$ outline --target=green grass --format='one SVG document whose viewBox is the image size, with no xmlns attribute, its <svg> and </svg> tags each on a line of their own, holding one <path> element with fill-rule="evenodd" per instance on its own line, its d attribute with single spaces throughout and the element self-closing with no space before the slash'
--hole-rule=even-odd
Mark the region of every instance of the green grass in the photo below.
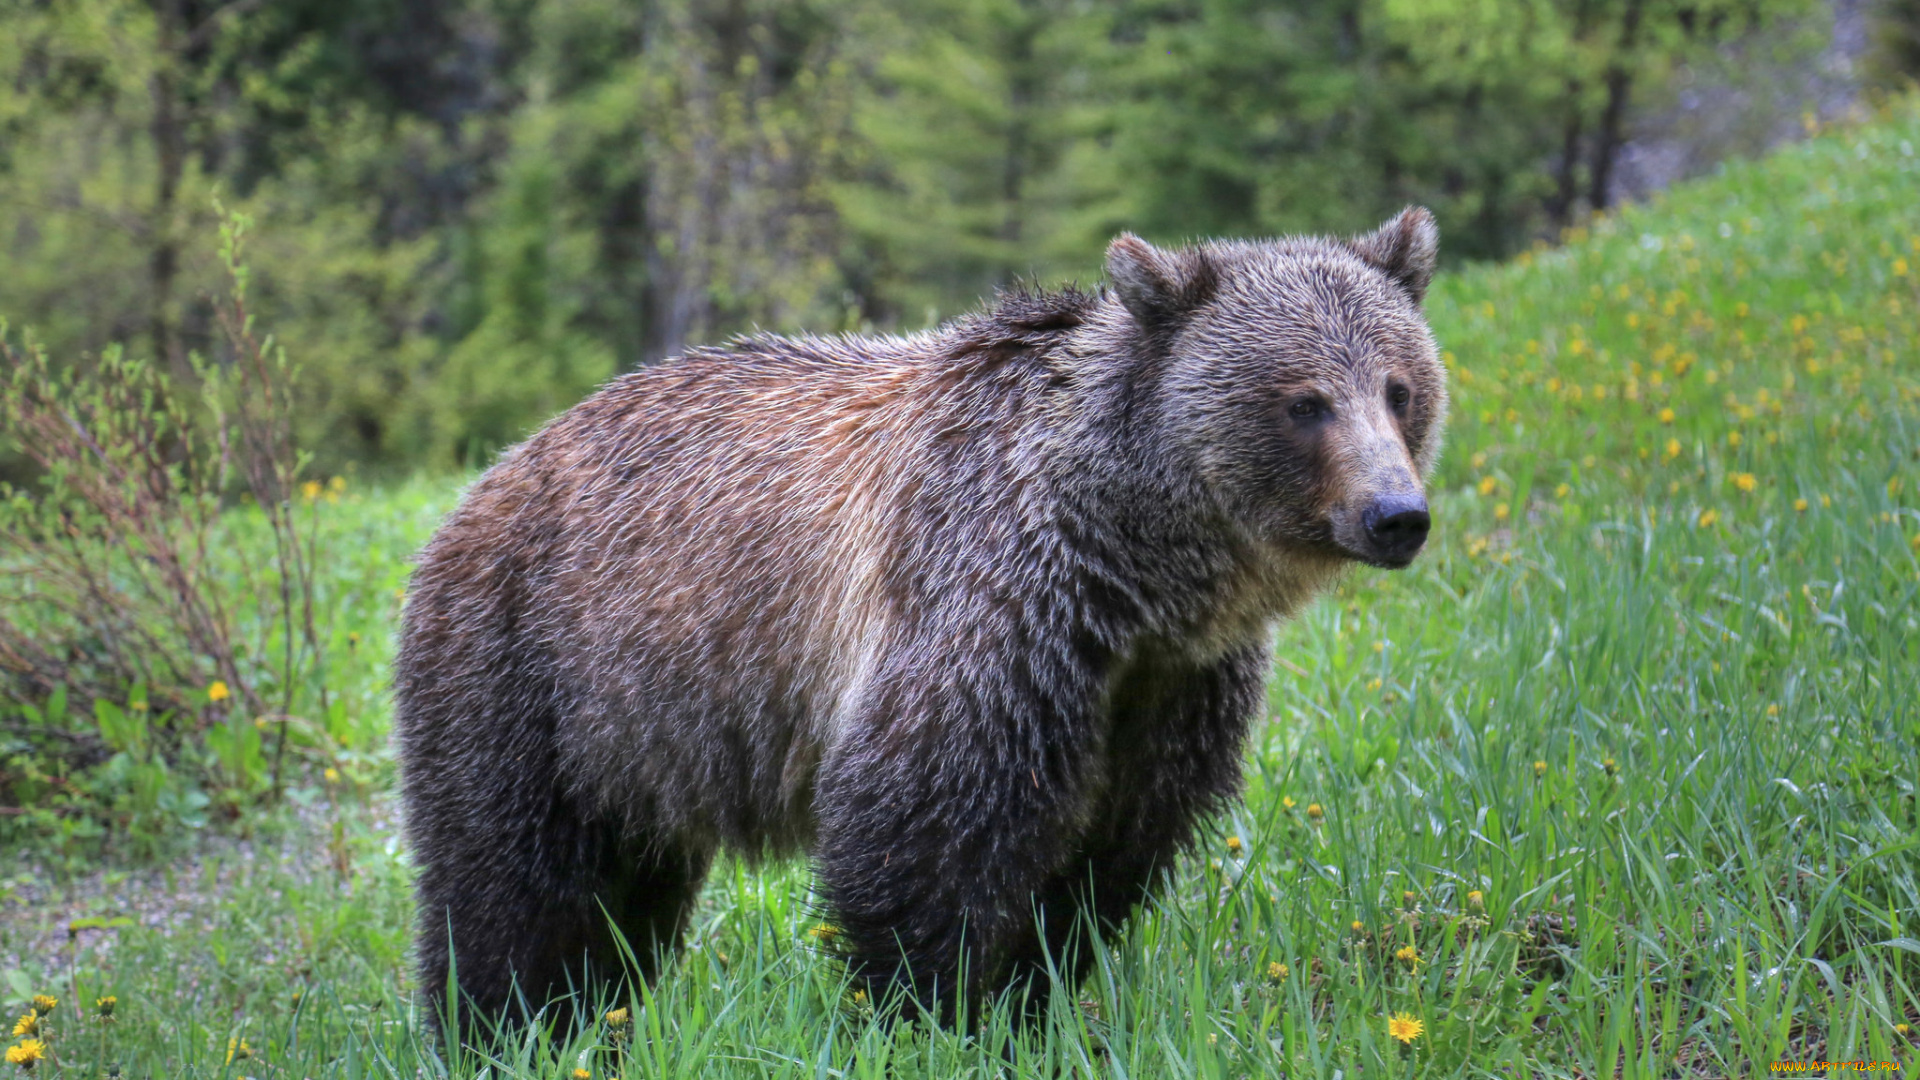
<svg viewBox="0 0 1920 1080">
<path fill-rule="evenodd" d="M 1920 754 L 1920 200 L 1920 110 L 1908 103 L 1868 126 L 1836 131 L 1602 222 L 1561 249 L 1447 278 L 1434 290 L 1431 317 L 1455 367 L 1455 418 L 1437 491 L 1435 546 L 1409 574 L 1361 573 L 1281 633 L 1271 713 L 1250 756 L 1248 796 L 1085 986 L 1037 1039 L 1009 1050 L 1003 1018 L 975 1038 L 875 1025 L 815 946 L 804 867 L 717 871 L 684 958 L 642 1002 L 622 1060 L 605 1032 L 531 1036 L 498 1052 L 491 1075 L 898 1077 L 1098 1075 L 1120 1077 L 1563 1075 L 1640 1077 L 1754 1075 L 1775 1060 L 1917 1060 L 1896 1024 L 1920 1021 L 1920 842 L 1914 788 Z M 375 801 L 337 810 L 323 783 L 307 790 L 310 819 L 261 838 L 255 859 L 204 862 L 202 895 L 169 931 L 86 931 L 78 949 L 28 957 L 12 989 L 120 998 L 113 1027 L 74 1021 L 69 1001 L 52 1018 L 63 1074 L 97 1076 L 103 1059 L 123 1062 L 128 1075 L 410 1077 L 447 1071 L 424 1043 L 405 967 L 408 867 Z M 342 548 L 353 581 L 392 577 L 453 493 L 419 487 L 338 506 L 367 540 Z M 392 599 L 361 590 L 348 600 L 364 638 L 347 678 L 358 758 L 341 785 L 375 788 L 391 776 L 377 749 Z M 1409 1048 L 1387 1038 L 1395 1012 L 1426 1025 Z M 9 924 L 12 949 L 40 913 L 26 910 Z M 256 1056 L 225 1063 L 230 1038 L 246 1038 Z"/>
</svg>

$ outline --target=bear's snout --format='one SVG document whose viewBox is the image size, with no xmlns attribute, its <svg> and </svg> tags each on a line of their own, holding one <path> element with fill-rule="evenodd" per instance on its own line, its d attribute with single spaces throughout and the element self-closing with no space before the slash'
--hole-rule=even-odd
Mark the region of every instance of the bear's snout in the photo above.
<svg viewBox="0 0 1920 1080">
<path fill-rule="evenodd" d="M 1377 496 L 1362 512 L 1361 519 L 1364 535 L 1374 561 L 1389 567 L 1398 568 L 1408 565 L 1424 544 L 1430 528 L 1430 515 L 1425 497 L 1416 493 Z"/>
</svg>

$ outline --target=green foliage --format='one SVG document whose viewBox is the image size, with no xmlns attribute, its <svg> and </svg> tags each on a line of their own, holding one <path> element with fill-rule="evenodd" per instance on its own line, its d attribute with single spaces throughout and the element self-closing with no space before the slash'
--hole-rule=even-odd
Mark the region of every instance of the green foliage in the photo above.
<svg viewBox="0 0 1920 1080">
<path fill-rule="evenodd" d="M 913 328 L 956 313 L 1017 278 L 1094 280 L 1105 241 L 1122 228 L 1170 242 L 1191 236 L 1360 231 L 1412 201 L 1437 210 L 1450 260 L 1503 257 L 1607 204 L 1609 167 L 1634 104 L 1657 99 L 1683 64 L 1807 9 L 1811 0 L 1438 0 L 1319 0 L 1281 5 L 1244 0 L 909 0 L 567 2 L 307 0 L 269 5 L 88 0 L 53 5 L 11 0 L 0 15 L 0 231 L 8 240 L 0 313 L 31 328 L 62 365 L 126 342 L 187 381 L 190 353 L 215 343 L 220 267 L 189 241 L 211 229 L 213 194 L 263 223 L 256 311 L 305 350 L 301 436 L 322 472 L 374 476 L 478 466 L 613 373 L 745 330 Z"/>
<path fill-rule="evenodd" d="M 1873 49 L 1869 57 L 1869 70 L 1877 81 L 1887 86 L 1905 87 L 1920 79 L 1920 4 L 1912 0 L 1880 0 L 1873 8 Z"/>
<path fill-rule="evenodd" d="M 75 1075 L 116 1059 L 132 1072 L 214 1074 L 232 1038 L 247 1038 L 260 1066 L 292 1075 L 627 1076 L 1590 1076 L 1753 1075 L 1775 1060 L 1912 1061 L 1909 1026 L 1920 1020 L 1920 829 L 1911 764 L 1920 750 L 1920 557 L 1915 462 L 1920 460 L 1920 216 L 1912 201 L 1920 109 L 1908 102 L 1873 126 L 1843 130 L 1601 222 L 1563 249 L 1440 278 L 1429 311 L 1455 371 L 1455 417 L 1435 501 L 1434 547 L 1407 574 L 1360 573 L 1281 632 L 1271 718 L 1257 729 L 1247 800 L 1177 872 L 1168 902 L 1143 915 L 1034 1039 L 1015 1046 L 1004 1014 L 987 1017 L 974 1037 L 877 1024 L 809 934 L 816 924 L 805 866 L 724 863 L 702 899 L 686 956 L 630 1008 L 631 1030 L 540 1033 L 450 1065 L 425 1039 L 406 968 L 408 866 L 381 807 L 288 833 L 285 857 L 213 860 L 186 876 L 174 929 L 86 930 L 70 977 L 61 957 L 36 957 L 5 984 L 18 996 L 72 981 L 80 1000 L 116 993 L 120 1010 L 105 1050 L 76 1034 L 58 1047 Z M 352 591 L 430 527 L 452 490 L 420 487 L 342 502 L 341 595 L 372 644 L 393 610 Z M 1388 1039 L 1387 1017 L 1406 1012 L 1426 1026 L 1408 1047 Z M 383 676 L 372 660 L 347 682 L 372 694 Z"/>
<path fill-rule="evenodd" d="M 272 337 L 262 337 L 249 309 L 251 277 L 243 251 L 249 220 L 229 213 L 220 225 L 220 259 L 232 284 L 217 313 L 226 341 L 211 361 L 190 355 L 198 387 L 187 387 L 154 365 L 112 346 L 95 366 L 55 366 L 34 341 L 15 349 L 0 322 L 0 422 L 11 448 L 38 468 L 37 482 L 21 489 L 0 481 L 0 558 L 9 570 L 0 593 L 0 700 L 20 721 L 0 724 L 11 738 L 0 782 L 18 812 L 0 826 L 13 835 L 55 834 L 62 854 L 120 835 L 140 848 L 176 826 L 204 824 L 208 804 L 229 818 L 258 798 L 280 796 L 289 751 L 332 763 L 348 748 L 333 727 L 344 704 L 330 689 L 333 611 L 338 582 L 317 579 L 323 547 L 339 539 L 322 507 L 338 502 L 346 482 L 303 478 L 307 457 L 296 448 L 295 368 Z"/>
<path fill-rule="evenodd" d="M 919 0 L 890 7 L 867 24 L 881 47 L 855 118 L 861 149 L 857 170 L 837 187 L 834 201 L 846 228 L 870 265 L 858 271 L 867 285 L 870 318 L 909 326 L 930 324 L 1015 281 L 1098 277 L 1100 252 L 1123 220 L 1122 181 L 1098 137 L 1113 118 L 1099 101 L 1097 66 L 1111 60 L 1110 16 L 1073 0 Z"/>
</svg>

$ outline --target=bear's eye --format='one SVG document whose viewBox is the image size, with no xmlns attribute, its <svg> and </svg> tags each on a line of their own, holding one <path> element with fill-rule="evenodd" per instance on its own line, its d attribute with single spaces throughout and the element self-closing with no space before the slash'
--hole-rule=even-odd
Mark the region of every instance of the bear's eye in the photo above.
<svg viewBox="0 0 1920 1080">
<path fill-rule="evenodd" d="M 1301 419 L 1310 419 L 1320 416 L 1324 408 L 1323 403 L 1316 398 L 1306 397 L 1295 400 L 1288 410 L 1293 417 Z"/>
<path fill-rule="evenodd" d="M 1389 387 L 1387 396 L 1390 403 L 1396 409 L 1404 408 L 1410 402 L 1411 394 L 1409 388 L 1403 385 L 1396 384 Z"/>
</svg>

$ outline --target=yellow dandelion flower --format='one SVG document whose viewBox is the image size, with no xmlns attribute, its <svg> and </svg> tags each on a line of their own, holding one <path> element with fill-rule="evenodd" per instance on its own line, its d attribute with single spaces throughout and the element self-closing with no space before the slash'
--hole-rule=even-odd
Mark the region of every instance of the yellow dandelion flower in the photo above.
<svg viewBox="0 0 1920 1080">
<path fill-rule="evenodd" d="M 623 1007 L 609 1011 L 605 1014 L 604 1018 L 609 1027 L 616 1029 L 623 1029 L 632 1021 L 629 1009 Z"/>
<path fill-rule="evenodd" d="M 1754 474 L 1745 472 L 1733 474 L 1731 479 L 1738 490 L 1744 493 L 1749 493 L 1757 489 L 1757 479 Z"/>
<path fill-rule="evenodd" d="M 1619 771 L 1619 767 L 1616 759 L 1610 757 L 1603 759 L 1602 764 L 1603 771 L 1610 775 L 1617 775 Z"/>
<path fill-rule="evenodd" d="M 302 496 L 310 502 L 320 497 L 323 489 L 321 483 L 316 480 L 307 480 L 301 486 Z"/>
<path fill-rule="evenodd" d="M 1705 529 L 1714 525 L 1719 521 L 1718 511 L 1714 509 L 1708 509 L 1701 512 L 1697 519 L 1697 527 Z"/>
<path fill-rule="evenodd" d="M 1381 678 L 1376 677 L 1368 682 L 1366 687 L 1368 691 L 1377 691 L 1382 688 L 1383 682 Z"/>
<path fill-rule="evenodd" d="M 250 1045 L 244 1038 L 230 1037 L 226 1057 L 226 1064 L 230 1065 L 237 1060 L 245 1060 L 252 1057 L 252 1051 Z"/>
<path fill-rule="evenodd" d="M 1766 716 L 1771 717 L 1777 717 L 1780 711 L 1778 704 L 1769 704 L 1765 711 Z"/>
<path fill-rule="evenodd" d="M 8 1049 L 6 1057 L 8 1062 L 29 1070 L 45 1056 L 45 1045 L 41 1040 L 29 1039 Z"/>
<path fill-rule="evenodd" d="M 1226 840 L 1226 847 L 1230 853 L 1237 856 L 1243 852 L 1244 846 L 1241 840 L 1238 836 L 1229 836 Z"/>
<path fill-rule="evenodd" d="M 1290 796 L 1283 796 L 1281 803 L 1284 810 L 1291 811 L 1297 804 L 1295 799 Z"/>
<path fill-rule="evenodd" d="M 1324 816 L 1324 810 L 1320 804 L 1316 802 L 1308 805 L 1306 813 L 1309 818 L 1314 821 L 1320 821 Z"/>
<path fill-rule="evenodd" d="M 17 1020 L 12 1030 L 12 1036 L 16 1038 L 38 1034 L 40 1015 L 30 1009 Z"/>
<path fill-rule="evenodd" d="M 1414 905 L 1417 899 L 1415 892 L 1408 890 L 1403 890 L 1402 897 L 1403 906 L 1410 907 Z"/>
<path fill-rule="evenodd" d="M 808 930 L 809 936 L 821 941 L 830 941 L 838 937 L 841 932 L 839 928 L 830 924 L 822 923 Z"/>
<path fill-rule="evenodd" d="M 336 494 L 344 492 L 347 487 L 347 482 L 345 478 L 341 476 L 333 476 L 328 483 L 329 490 Z"/>
<path fill-rule="evenodd" d="M 1822 508 L 1826 509 L 1831 507 L 1831 500 L 1830 496 L 1826 494 L 1819 495 L 1819 501 Z"/>
<path fill-rule="evenodd" d="M 1548 763 L 1543 760 L 1536 760 L 1533 764 L 1533 771 L 1536 777 L 1544 777 L 1548 769 Z"/>
<path fill-rule="evenodd" d="M 591 1076 L 590 1071 L 584 1068 L 575 1068 L 571 1073 L 573 1080 L 590 1080 Z"/>
<path fill-rule="evenodd" d="M 1805 512 L 1809 504 L 1805 498 L 1796 498 L 1793 505 L 1796 512 Z"/>
<path fill-rule="evenodd" d="M 1730 431 L 1727 437 L 1727 443 L 1730 448 L 1736 448 L 1740 446 L 1742 442 L 1742 434 L 1738 431 Z"/>
<path fill-rule="evenodd" d="M 1405 1044 L 1409 1045 L 1421 1036 L 1425 1030 L 1424 1023 L 1409 1013 L 1402 1012 L 1391 1017 L 1388 1022 L 1388 1033 L 1390 1037 Z"/>
<path fill-rule="evenodd" d="M 1907 276 L 1909 272 L 1909 265 L 1907 260 L 1903 257 L 1896 257 L 1892 264 L 1892 272 L 1894 276 L 1899 277 Z"/>
<path fill-rule="evenodd" d="M 1660 409 L 1660 422 L 1664 424 L 1669 424 L 1673 423 L 1673 409 Z"/>
<path fill-rule="evenodd" d="M 1905 1022 L 1894 1024 L 1894 1031 L 1898 1034 L 1904 1037 L 1909 1035 L 1911 1031 L 1910 1025 Z"/>
<path fill-rule="evenodd" d="M 361 635 L 357 632 L 350 632 L 347 636 L 348 644 L 350 648 L 357 648 L 361 639 Z"/>
<path fill-rule="evenodd" d="M 1484 894 L 1480 889 L 1470 890 L 1467 894 L 1467 899 L 1469 906 L 1477 910 L 1484 907 Z"/>
<path fill-rule="evenodd" d="M 1270 981 L 1277 982 L 1285 980 L 1290 974 L 1290 969 L 1287 964 L 1275 961 L 1268 964 L 1267 971 L 1267 976 Z"/>
<path fill-rule="evenodd" d="M 1351 932 L 1357 935 L 1364 934 L 1365 928 L 1363 923 L 1359 920 L 1355 920 L 1350 923 L 1350 928 Z"/>
<path fill-rule="evenodd" d="M 1676 439 L 1670 437 L 1665 446 L 1665 457 L 1669 460 L 1674 459 L 1681 455 L 1682 449 L 1680 442 Z"/>
<path fill-rule="evenodd" d="M 35 995 L 31 1002 L 32 1009 L 37 1015 L 44 1016 L 50 1014 L 57 1007 L 58 999 L 47 995 Z"/>
<path fill-rule="evenodd" d="M 210 702 L 215 703 L 227 700 L 231 695 L 228 685 L 222 680 L 215 679 L 208 687 L 207 694 Z"/>
<path fill-rule="evenodd" d="M 1497 478 L 1490 476 L 1486 476 L 1481 479 L 1478 484 L 1478 491 L 1482 496 L 1491 495 L 1495 490 L 1497 486 Z"/>
<path fill-rule="evenodd" d="M 117 998 L 112 995 L 96 998 L 96 1005 L 97 1015 L 103 1019 L 112 1019 L 117 1005 Z"/>
<path fill-rule="evenodd" d="M 323 777 L 328 784 L 337 784 L 340 779 L 340 775 L 337 769 L 333 767 L 327 767 L 323 772 Z"/>
<path fill-rule="evenodd" d="M 1572 489 L 1569 484 L 1563 482 L 1558 485 L 1555 490 L 1555 497 L 1559 499 L 1565 499 L 1570 493 Z"/>
<path fill-rule="evenodd" d="M 1416 948 L 1410 944 L 1397 950 L 1395 954 L 1396 959 L 1411 965 L 1417 965 L 1420 959 Z"/>
</svg>

